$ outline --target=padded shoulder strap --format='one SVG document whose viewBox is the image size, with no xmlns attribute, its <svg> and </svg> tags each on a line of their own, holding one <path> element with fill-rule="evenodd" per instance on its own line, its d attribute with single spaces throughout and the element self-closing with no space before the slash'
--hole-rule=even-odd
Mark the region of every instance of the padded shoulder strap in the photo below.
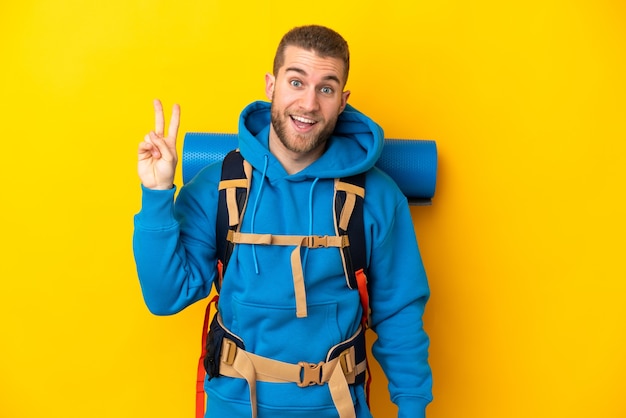
<svg viewBox="0 0 626 418">
<path fill-rule="evenodd" d="M 226 239 L 230 229 L 231 231 L 238 231 L 246 207 L 248 192 L 250 187 L 251 169 L 248 163 L 246 163 L 238 150 L 234 150 L 225 155 L 222 165 L 221 180 L 219 186 L 218 210 L 216 224 L 216 246 L 220 279 L 216 286 L 218 293 L 221 287 L 221 280 L 224 274 L 233 250 L 234 244 Z"/>
<path fill-rule="evenodd" d="M 363 205 L 365 194 L 365 172 L 354 176 L 338 179 L 336 183 L 335 200 L 334 205 L 337 229 L 338 235 L 348 235 L 349 241 L 349 245 L 343 249 L 342 256 L 348 286 L 352 289 L 357 289 L 358 285 L 356 275 L 357 271 L 367 272 L 367 263 L 365 245 L 365 236 L 363 214 Z"/>
</svg>

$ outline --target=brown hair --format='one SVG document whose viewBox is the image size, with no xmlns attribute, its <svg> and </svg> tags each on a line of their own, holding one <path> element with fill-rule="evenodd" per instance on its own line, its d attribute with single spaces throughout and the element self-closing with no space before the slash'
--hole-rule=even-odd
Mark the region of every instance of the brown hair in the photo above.
<svg viewBox="0 0 626 418">
<path fill-rule="evenodd" d="M 344 85 L 347 81 L 349 70 L 349 64 L 350 58 L 348 44 L 342 36 L 333 30 L 323 26 L 315 25 L 310 25 L 293 28 L 285 34 L 279 43 L 274 60 L 273 69 L 274 75 L 277 75 L 279 70 L 284 64 L 284 55 L 285 49 L 289 46 L 295 46 L 310 51 L 314 52 L 321 57 L 326 58 L 326 57 L 337 58 L 344 62 Z"/>
</svg>

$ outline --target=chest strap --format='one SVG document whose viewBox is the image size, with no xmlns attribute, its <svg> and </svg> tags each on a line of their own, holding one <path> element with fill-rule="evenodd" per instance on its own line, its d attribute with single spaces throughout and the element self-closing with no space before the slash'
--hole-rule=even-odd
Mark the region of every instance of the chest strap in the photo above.
<svg viewBox="0 0 626 418">
<path fill-rule="evenodd" d="M 307 310 L 306 295 L 303 270 L 301 258 L 301 248 L 306 247 L 312 249 L 334 247 L 344 250 L 343 249 L 349 246 L 349 239 L 347 235 L 333 236 L 313 236 L 281 235 L 245 233 L 229 230 L 227 234 L 227 241 L 236 244 L 267 245 L 295 246 L 290 258 L 291 263 L 296 305 L 296 317 L 303 318 L 307 316 Z"/>
</svg>

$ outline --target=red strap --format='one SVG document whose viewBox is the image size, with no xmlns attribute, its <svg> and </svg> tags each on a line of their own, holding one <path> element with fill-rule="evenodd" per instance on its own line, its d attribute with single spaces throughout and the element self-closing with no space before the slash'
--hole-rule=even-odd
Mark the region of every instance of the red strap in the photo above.
<svg viewBox="0 0 626 418">
<path fill-rule="evenodd" d="M 365 274 L 363 269 L 360 269 L 355 272 L 355 276 L 357 281 L 358 290 L 360 298 L 363 313 L 362 314 L 362 322 L 366 329 L 368 324 L 369 316 L 369 298 L 367 284 L 367 278 Z"/>
<path fill-rule="evenodd" d="M 204 382 L 205 378 L 204 359 L 206 355 L 206 346 L 209 322 L 211 315 L 211 305 L 215 303 L 217 307 L 217 303 L 220 295 L 215 295 L 208 304 L 205 312 L 202 335 L 201 348 L 201 355 L 199 359 L 197 371 L 196 394 L 196 418 L 203 418 L 205 410 L 205 401 Z"/>
<path fill-rule="evenodd" d="M 224 265 L 222 261 L 218 259 L 217 264 L 217 270 L 218 278 L 217 276 L 219 286 L 217 287 L 218 291 L 220 290 L 222 285 L 223 279 L 224 269 Z"/>
</svg>

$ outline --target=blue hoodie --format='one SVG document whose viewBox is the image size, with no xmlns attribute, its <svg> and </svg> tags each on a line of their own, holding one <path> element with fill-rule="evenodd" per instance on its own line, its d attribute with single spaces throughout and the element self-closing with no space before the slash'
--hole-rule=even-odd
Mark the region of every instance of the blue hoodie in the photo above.
<svg viewBox="0 0 626 418">
<path fill-rule="evenodd" d="M 406 199 L 391 178 L 374 166 L 383 148 L 383 131 L 376 123 L 349 105 L 340 116 L 324 155 L 302 171 L 289 175 L 269 150 L 270 103 L 254 102 L 242 111 L 239 126 L 239 147 L 243 156 L 254 168 L 246 212 L 240 231 L 281 235 L 336 235 L 333 214 L 333 180 L 366 171 L 364 216 L 369 274 L 371 315 L 370 325 L 378 337 L 371 350 L 387 375 L 392 402 L 399 406 L 399 417 L 424 417 L 426 405 L 431 401 L 432 378 L 428 360 L 428 338 L 423 328 L 422 316 L 429 294 L 428 284 L 416 241 L 412 220 Z M 324 359 L 330 347 L 352 336 L 359 326 L 361 310 L 358 292 L 348 289 L 338 248 L 302 249 L 302 262 L 306 287 L 307 317 L 297 319 L 290 257 L 293 247 L 237 244 L 233 252 L 220 293 L 219 307 L 225 326 L 244 341 L 248 352 L 290 363 L 304 361 L 316 363 Z M 158 315 L 173 314 L 208 296 L 216 274 L 215 224 L 221 164 L 214 164 L 204 169 L 182 188 L 174 200 L 175 190 L 157 191 L 143 188 L 141 211 L 135 216 L 134 253 L 143 296 L 150 311 Z M 294 384 L 257 382 L 258 417 L 284 417 L 315 418 L 338 417 L 327 385 L 301 388 Z M 220 376 L 204 383 L 208 396 L 206 417 L 250 416 L 250 403 L 246 380 Z M 350 387 L 358 417 L 370 417 L 362 386 Z"/>
</svg>

